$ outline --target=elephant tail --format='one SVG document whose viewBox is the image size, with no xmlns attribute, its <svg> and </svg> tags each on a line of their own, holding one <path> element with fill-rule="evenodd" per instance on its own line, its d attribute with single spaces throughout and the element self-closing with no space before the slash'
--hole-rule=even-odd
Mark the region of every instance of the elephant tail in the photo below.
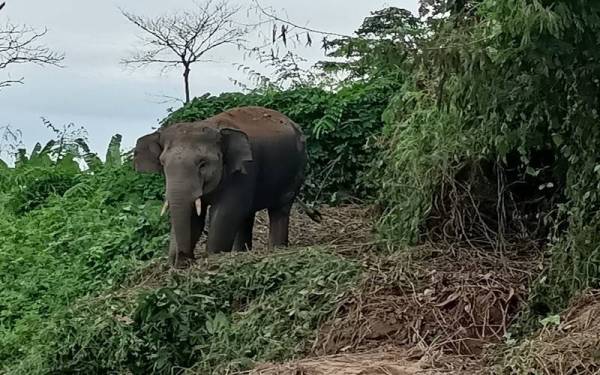
<svg viewBox="0 0 600 375">
<path fill-rule="evenodd" d="M 298 198 L 296 200 L 299 205 L 306 214 L 314 221 L 318 223 L 321 223 L 322 219 L 322 215 L 321 214 L 317 209 L 310 207 L 302 201 L 302 200 Z"/>
</svg>

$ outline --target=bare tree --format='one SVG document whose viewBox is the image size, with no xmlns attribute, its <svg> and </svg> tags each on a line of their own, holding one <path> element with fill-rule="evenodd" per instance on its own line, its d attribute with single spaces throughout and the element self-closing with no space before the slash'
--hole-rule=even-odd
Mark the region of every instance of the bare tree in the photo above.
<svg viewBox="0 0 600 375">
<path fill-rule="evenodd" d="M 237 23 L 234 18 L 241 8 L 230 6 L 227 0 L 217 1 L 209 0 L 202 3 L 195 3 L 195 9 L 190 11 L 182 11 L 153 18 L 146 18 L 121 10 L 122 14 L 131 22 L 144 31 L 145 35 L 142 39 L 145 45 L 130 57 L 123 59 L 121 63 L 139 68 L 152 64 L 160 64 L 165 69 L 181 66 L 183 70 L 186 103 L 190 101 L 190 91 L 189 76 L 192 64 L 209 61 L 201 58 L 210 51 L 227 44 L 242 44 L 242 37 L 248 32 L 245 27 Z"/>
<path fill-rule="evenodd" d="M 31 63 L 41 65 L 50 65 L 59 66 L 64 58 L 63 54 L 53 51 L 44 45 L 40 44 L 40 40 L 46 35 L 47 29 L 39 31 L 27 26 L 20 26 L 9 24 L 0 27 L 0 70 L 4 70 L 13 65 Z M 16 79 L 0 79 L 0 89 L 16 84 L 23 84 L 23 77 Z M 5 1 L 0 4 L 0 10 L 5 6 Z"/>
</svg>

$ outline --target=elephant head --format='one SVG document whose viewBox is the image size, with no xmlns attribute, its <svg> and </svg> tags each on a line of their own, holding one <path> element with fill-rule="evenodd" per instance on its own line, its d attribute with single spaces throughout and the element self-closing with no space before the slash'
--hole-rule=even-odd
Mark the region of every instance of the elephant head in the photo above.
<svg viewBox="0 0 600 375">
<path fill-rule="evenodd" d="M 134 167 L 139 172 L 163 172 L 166 178 L 166 203 L 170 207 L 172 227 L 174 231 L 178 253 L 193 258 L 193 247 L 191 230 L 192 222 L 192 215 L 202 216 L 206 209 L 202 204 L 210 203 L 210 197 L 218 193 L 220 185 L 233 173 L 247 173 L 243 163 L 253 160 L 251 147 L 247 135 L 242 131 L 231 128 L 218 128 L 202 123 L 179 123 L 139 138 L 134 151 Z"/>
</svg>

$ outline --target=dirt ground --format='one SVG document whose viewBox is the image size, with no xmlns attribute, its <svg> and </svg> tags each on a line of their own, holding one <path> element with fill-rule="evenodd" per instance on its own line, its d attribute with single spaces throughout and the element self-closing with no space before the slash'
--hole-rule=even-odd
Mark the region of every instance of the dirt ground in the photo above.
<svg viewBox="0 0 600 375">
<path fill-rule="evenodd" d="M 366 271 L 359 286 L 346 296 L 330 321 L 323 323 L 311 348 L 303 359 L 283 364 L 263 364 L 250 373 L 256 375 L 319 375 L 323 374 L 376 375 L 432 374 L 443 373 L 468 374 L 483 371 L 486 347 L 500 341 L 514 317 L 526 300 L 528 285 L 540 263 L 539 251 L 533 246 L 521 244 L 500 253 L 493 250 L 445 244 L 426 244 L 410 249 L 392 249 L 374 239 L 372 209 L 360 206 L 321 207 L 322 223 L 315 223 L 300 211 L 294 211 L 291 221 L 290 236 L 291 245 L 299 247 L 322 246 L 361 262 Z M 262 213 L 257 216 L 254 247 L 259 251 L 266 249 L 268 234 L 266 215 Z"/>
<path fill-rule="evenodd" d="M 406 351 L 397 349 L 391 349 L 382 351 L 346 354 L 310 358 L 291 363 L 280 365 L 265 365 L 257 367 L 251 374 L 256 375 L 410 375 L 422 373 L 421 363 L 417 360 L 411 359 Z"/>
<path fill-rule="evenodd" d="M 311 219 L 300 209 L 294 207 L 290 220 L 289 239 L 291 247 L 310 247 L 314 246 L 329 247 L 349 246 L 347 247 L 366 246 L 372 244 L 373 240 L 372 230 L 373 226 L 372 222 L 372 211 L 369 207 L 356 205 L 350 205 L 341 207 L 333 207 L 325 206 L 318 208 L 323 218 L 320 224 Z M 268 225 L 269 221 L 266 209 L 257 213 L 255 221 L 253 236 L 253 249 L 260 251 L 267 249 L 268 239 Z M 197 248 L 202 249 L 205 239 L 203 235 Z"/>
</svg>

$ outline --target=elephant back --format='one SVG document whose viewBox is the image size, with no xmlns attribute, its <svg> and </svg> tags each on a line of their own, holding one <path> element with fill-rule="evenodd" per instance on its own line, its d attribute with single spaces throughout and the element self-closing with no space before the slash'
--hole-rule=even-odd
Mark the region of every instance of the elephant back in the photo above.
<svg viewBox="0 0 600 375">
<path fill-rule="evenodd" d="M 302 151 L 304 148 L 305 138 L 299 126 L 286 116 L 278 111 L 262 107 L 239 107 L 228 110 L 204 121 L 213 123 L 218 128 L 232 128 L 240 130 L 246 133 L 251 142 L 259 142 L 263 140 L 284 139 L 292 138 L 296 140 L 298 151 Z"/>
</svg>

